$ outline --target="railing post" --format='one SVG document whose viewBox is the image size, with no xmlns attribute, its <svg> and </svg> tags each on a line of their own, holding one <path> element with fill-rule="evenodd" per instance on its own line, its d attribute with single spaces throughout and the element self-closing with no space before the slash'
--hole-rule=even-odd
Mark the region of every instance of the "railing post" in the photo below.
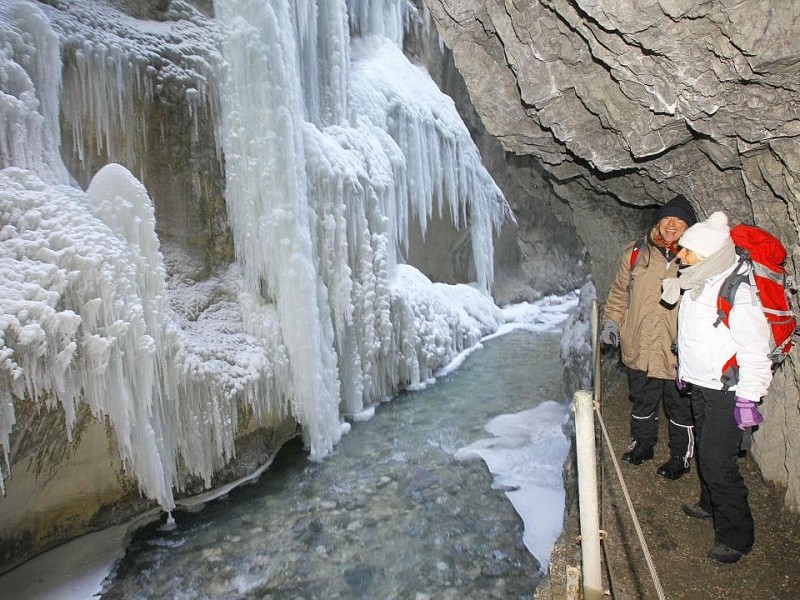
<svg viewBox="0 0 800 600">
<path fill-rule="evenodd" d="M 594 398 L 596 402 L 600 403 L 602 390 L 601 361 L 599 342 L 599 308 L 597 300 L 594 300 L 592 304 L 591 324 L 592 346 L 592 350 L 594 361 L 593 370 Z"/>
<path fill-rule="evenodd" d="M 584 600 L 598 600 L 603 598 L 601 564 L 597 480 L 593 404 L 592 392 L 581 390 L 574 393 L 576 433 L 576 442 L 579 494 L 579 506 Z"/>
</svg>

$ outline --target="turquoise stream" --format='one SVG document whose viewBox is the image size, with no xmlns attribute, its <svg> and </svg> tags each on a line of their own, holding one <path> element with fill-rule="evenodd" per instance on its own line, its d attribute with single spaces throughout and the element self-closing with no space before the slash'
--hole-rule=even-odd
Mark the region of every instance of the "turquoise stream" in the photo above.
<svg viewBox="0 0 800 600">
<path fill-rule="evenodd" d="M 347 599 L 405 600 L 530 599 L 541 577 L 539 564 L 522 543 L 523 523 L 502 491 L 491 489 L 492 477 L 482 460 L 462 462 L 453 459 L 454 451 L 488 435 L 483 427 L 492 417 L 535 407 L 545 400 L 562 400 L 559 333 L 534 333 L 518 330 L 484 342 L 484 347 L 468 356 L 461 367 L 422 391 L 403 393 L 379 407 L 371 420 L 355 423 L 329 459 L 311 463 L 299 443 L 288 443 L 258 482 L 238 488 L 194 513 L 176 512 L 174 531 L 162 531 L 156 523 L 137 532 L 124 558 L 106 582 L 102 599 L 201 599 L 318 600 Z"/>
</svg>

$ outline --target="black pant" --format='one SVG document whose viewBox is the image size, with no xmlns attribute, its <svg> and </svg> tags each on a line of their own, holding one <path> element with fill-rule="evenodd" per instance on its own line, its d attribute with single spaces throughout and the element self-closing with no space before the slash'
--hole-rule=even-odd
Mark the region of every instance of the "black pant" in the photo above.
<svg viewBox="0 0 800 600">
<path fill-rule="evenodd" d="M 658 437 L 658 420 L 660 405 L 663 403 L 665 413 L 669 421 L 668 429 L 670 454 L 687 462 L 694 454 L 695 438 L 689 397 L 679 393 L 674 380 L 666 380 L 649 377 L 645 372 L 629 368 L 629 392 L 633 407 L 631 415 L 631 436 L 641 448 L 655 447 Z"/>
<path fill-rule="evenodd" d="M 735 393 L 699 387 L 695 385 L 692 389 L 691 404 L 697 430 L 698 448 L 698 467 L 701 486 L 700 507 L 713 515 L 716 542 L 720 542 L 741 552 L 748 552 L 754 544 L 754 524 L 748 501 L 748 490 L 739 469 L 738 454 L 743 433 L 737 427 L 734 419 Z"/>
</svg>

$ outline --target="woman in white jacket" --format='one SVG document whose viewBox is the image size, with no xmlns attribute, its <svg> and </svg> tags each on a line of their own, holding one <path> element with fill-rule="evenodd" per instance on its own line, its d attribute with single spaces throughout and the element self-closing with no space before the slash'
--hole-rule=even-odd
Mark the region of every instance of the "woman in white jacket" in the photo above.
<svg viewBox="0 0 800 600">
<path fill-rule="evenodd" d="M 687 515 L 697 518 L 714 518 L 715 542 L 708 556 L 717 562 L 732 563 L 751 550 L 754 540 L 754 525 L 748 502 L 748 491 L 738 467 L 738 453 L 743 431 L 760 423 L 762 418 L 756 406 L 766 393 L 772 378 L 770 351 L 770 329 L 754 290 L 748 285 L 739 285 L 730 313 L 728 327 L 718 321 L 717 300 L 722 284 L 737 266 L 738 261 L 725 213 L 715 212 L 708 219 L 689 228 L 678 241 L 682 249 L 678 255 L 682 265 L 679 279 L 665 280 L 663 300 L 674 303 L 681 299 L 678 320 L 678 385 L 692 384 L 692 410 L 695 421 L 698 467 L 701 486 L 700 501 L 696 504 L 684 504 L 683 509 Z M 738 364 L 738 381 L 726 388 L 722 378 L 723 369 L 734 355 Z"/>
</svg>

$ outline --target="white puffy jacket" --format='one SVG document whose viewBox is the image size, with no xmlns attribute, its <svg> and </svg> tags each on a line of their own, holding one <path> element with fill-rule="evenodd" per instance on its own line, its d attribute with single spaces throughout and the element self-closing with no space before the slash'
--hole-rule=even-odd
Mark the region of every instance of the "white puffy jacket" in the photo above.
<svg viewBox="0 0 800 600">
<path fill-rule="evenodd" d="M 769 325 L 751 286 L 746 283 L 739 285 L 729 317 L 730 329 L 722 323 L 714 327 L 717 317 L 717 299 L 722 283 L 737 265 L 733 265 L 723 273 L 709 279 L 698 298 L 692 299 L 689 291 L 684 292 L 680 305 L 678 321 L 678 345 L 680 378 L 687 382 L 711 389 L 723 390 L 721 379 L 723 365 L 735 354 L 739 366 L 738 383 L 728 388 L 740 397 L 757 402 L 766 394 L 772 378 L 770 353 L 771 335 Z"/>
</svg>

